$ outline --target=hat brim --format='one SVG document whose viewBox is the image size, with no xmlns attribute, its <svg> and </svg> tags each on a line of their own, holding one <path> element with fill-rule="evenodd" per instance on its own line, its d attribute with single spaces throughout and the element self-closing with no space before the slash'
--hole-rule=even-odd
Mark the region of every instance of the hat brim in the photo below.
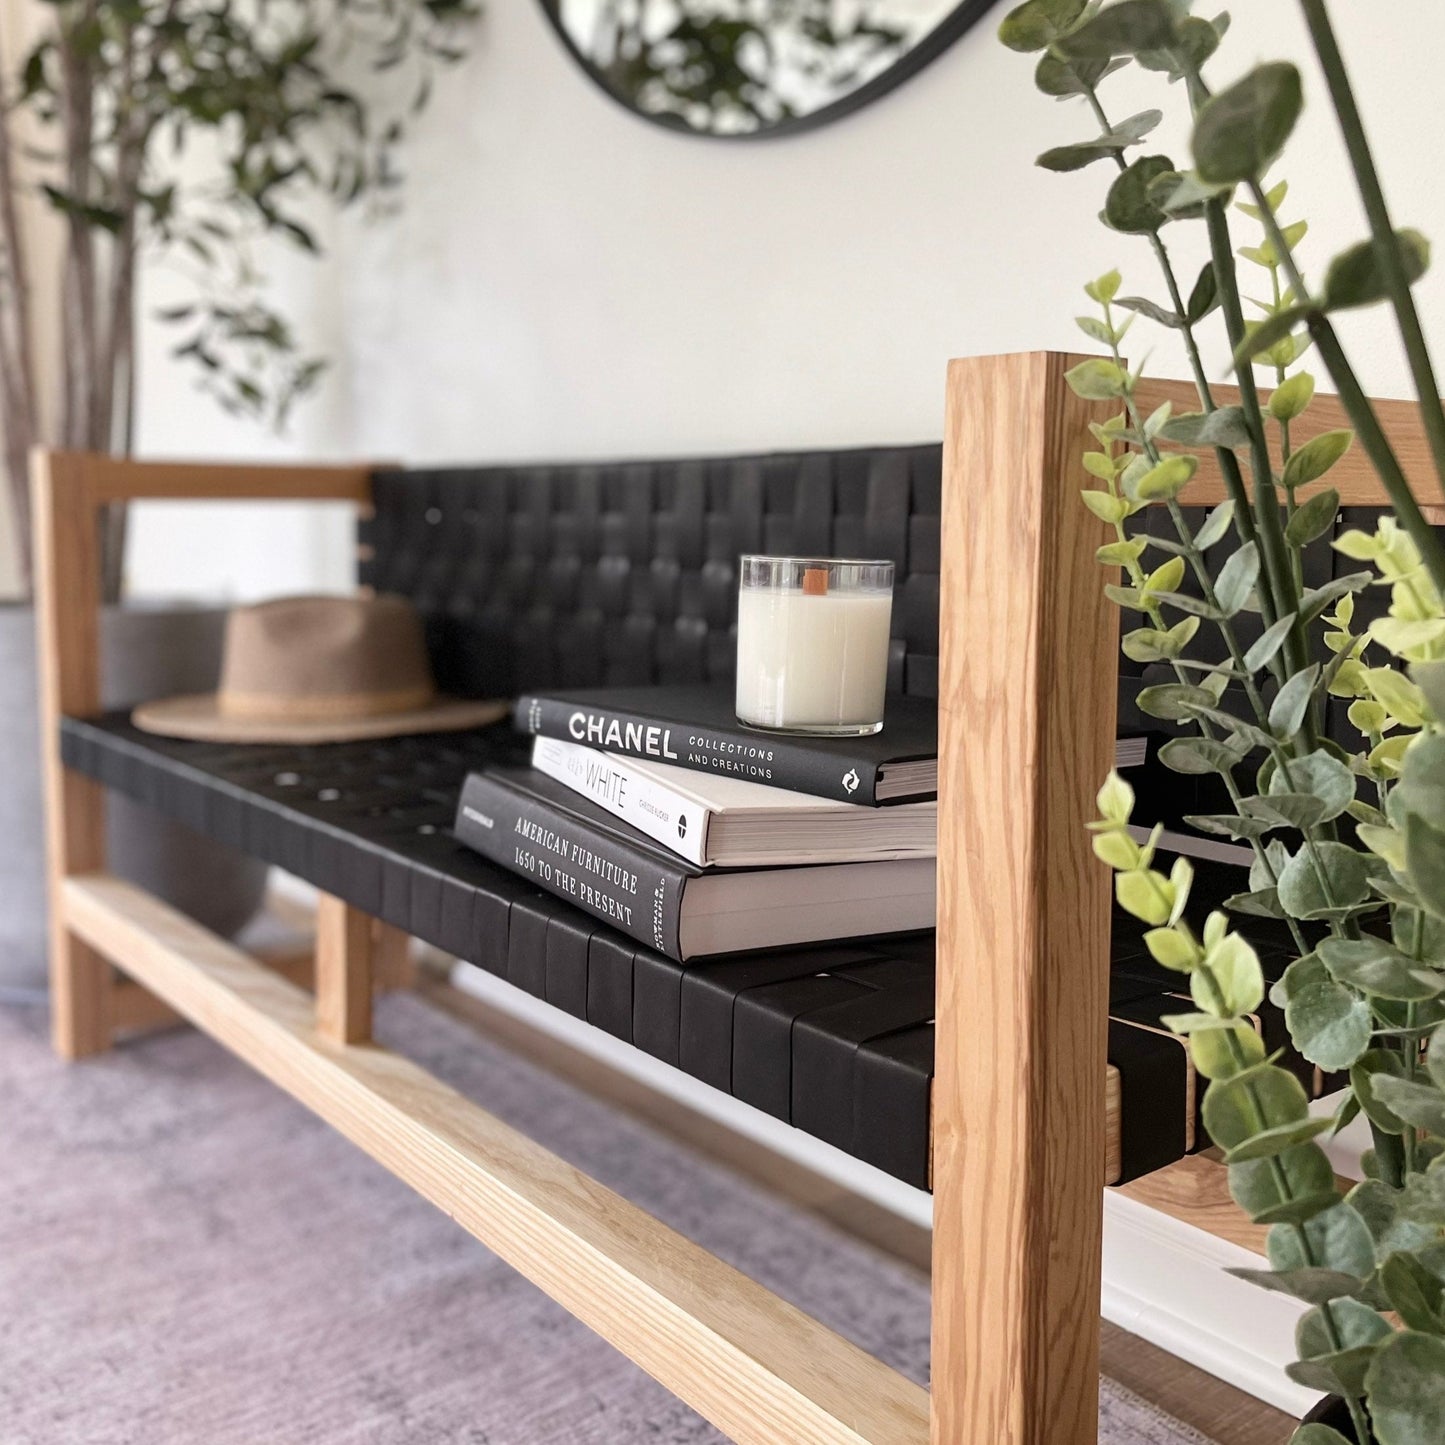
<svg viewBox="0 0 1445 1445">
<path fill-rule="evenodd" d="M 132 710 L 131 721 L 138 729 L 159 735 L 184 739 L 229 743 L 312 744 L 354 741 L 469 729 L 497 722 L 510 713 L 510 703 L 503 700 L 468 700 L 440 697 L 424 708 L 365 717 L 306 720 L 265 716 L 241 717 L 226 715 L 220 710 L 217 693 L 174 697 L 143 703 Z"/>
</svg>

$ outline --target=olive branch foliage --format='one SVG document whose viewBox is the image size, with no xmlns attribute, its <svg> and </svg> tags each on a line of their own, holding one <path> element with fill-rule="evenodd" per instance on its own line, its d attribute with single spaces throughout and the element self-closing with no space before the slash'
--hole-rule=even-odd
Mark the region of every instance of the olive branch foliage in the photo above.
<svg viewBox="0 0 1445 1445">
<path fill-rule="evenodd" d="M 136 390 L 138 266 L 165 263 L 182 294 L 157 317 L 176 334 L 171 353 L 226 410 L 279 423 L 321 377 L 326 361 L 308 353 L 286 314 L 271 301 L 260 257 L 272 239 L 315 256 L 321 249 L 310 219 L 316 200 L 394 210 L 401 182 L 398 155 L 415 114 L 428 103 L 437 73 L 461 60 L 480 7 L 473 0 L 42 0 L 38 35 L 22 54 L 0 54 L 0 405 L 5 467 L 20 537 L 28 537 L 26 464 L 29 448 L 40 443 L 125 454 L 131 447 Z M 59 416 L 51 426 L 42 399 L 49 386 L 36 373 L 37 238 L 21 223 L 27 199 L 47 207 L 63 225 Z M 115 517 L 107 531 L 105 594 L 117 594 L 123 529 Z"/>
<path fill-rule="evenodd" d="M 1173 679 L 1141 690 L 1140 709 L 1184 729 L 1160 750 L 1172 770 L 1219 779 L 1230 811 L 1188 819 L 1200 831 L 1237 840 L 1253 850 L 1247 888 L 1197 924 L 1189 915 L 1192 865 L 1180 856 L 1167 873 L 1154 866 L 1158 836 L 1132 832 L 1133 789 L 1113 773 L 1099 792 L 1093 849 L 1114 871 L 1118 904 L 1148 927 L 1143 939 L 1156 962 L 1187 977 L 1194 1010 L 1169 1019 L 1207 1080 L 1203 1121 L 1227 1162 L 1233 1199 L 1268 1230 L 1268 1269 L 1241 1274 L 1305 1302 L 1291 1378 L 1344 1399 L 1357 1440 L 1389 1445 L 1438 1443 L 1445 1407 L 1445 554 L 1350 363 L 1332 318 L 1355 307 L 1389 304 L 1411 369 L 1434 473 L 1445 494 L 1445 412 L 1410 288 L 1430 262 L 1426 238 L 1392 224 L 1324 0 L 1300 0 L 1369 221 L 1369 236 L 1332 259 L 1312 286 L 1299 255 L 1308 224 L 1287 218 L 1287 183 L 1270 179 L 1303 107 L 1301 75 L 1289 62 L 1267 62 L 1217 91 L 1204 74 L 1228 28 L 1228 15 L 1194 16 L 1189 0 L 1027 0 L 1002 21 L 999 38 L 1013 50 L 1036 55 L 1035 84 L 1047 96 L 1084 102 L 1096 129 L 1087 138 L 1046 150 L 1037 163 L 1059 173 L 1100 165 L 1111 173 L 1100 219 L 1115 232 L 1146 241 L 1163 282 L 1163 299 L 1125 294 L 1118 270 L 1084 287 L 1097 310 L 1077 323 L 1105 352 L 1068 373 L 1076 394 L 1118 407 L 1093 433 L 1083 503 L 1113 531 L 1097 558 L 1122 574 L 1108 596 L 1143 619 L 1121 639 L 1129 659 L 1165 667 Z M 1334 1118 L 1312 1118 L 1303 1085 L 1267 1051 L 1250 1019 L 1267 992 L 1259 957 L 1246 935 L 1250 916 L 1286 926 L 1297 956 L 1270 991 L 1303 1057 L 1350 1082 Z M 1198 393 L 1198 411 L 1141 413 L 1123 343 L 1140 317 L 1180 334 Z M 1190 110 L 1190 158 L 1131 154 L 1163 119 L 1158 109 L 1115 119 L 1105 105 L 1108 78 L 1129 65 L 1156 74 Z M 1337 529 L 1340 498 L 1327 476 L 1352 445 L 1361 446 L 1392 504 L 1373 531 Z M 1319 1139 L 1364 1113 L 1373 1137 L 1362 1181 L 1342 1193 Z M 1313 353 L 1338 394 L 1352 427 L 1299 438 L 1314 398 Z M 1239 399 L 1217 402 L 1202 359 L 1201 328 L 1224 325 Z M 1184 507 L 1202 452 L 1216 457 L 1227 496 L 1197 527 Z M 1211 258 L 1187 288 L 1170 257 L 1170 237 L 1186 226 L 1203 226 Z M 1323 538 L 1360 568 L 1317 587 L 1305 586 L 1304 548 Z M 1347 700 L 1352 749 L 1325 734 L 1327 699 Z M 1356 596 L 1370 587 L 1388 591 L 1386 615 L 1356 627 Z M 1297 1445 L 1344 1445 L 1345 1437 L 1327 1424 L 1304 1425 Z M 1132 529 L 1149 505 L 1166 509 L 1162 536 Z M 1236 258 L 1247 264 L 1263 295 L 1246 303 Z M 1232 534 L 1235 547 L 1217 568 L 1205 554 Z M 1235 250 L 1241 214 L 1251 238 Z"/>
</svg>

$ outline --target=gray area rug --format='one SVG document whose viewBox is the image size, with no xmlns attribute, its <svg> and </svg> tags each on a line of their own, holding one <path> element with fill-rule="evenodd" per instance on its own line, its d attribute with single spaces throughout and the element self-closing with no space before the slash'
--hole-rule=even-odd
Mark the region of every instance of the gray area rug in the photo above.
<svg viewBox="0 0 1445 1445">
<path fill-rule="evenodd" d="M 199 1034 L 179 1030 L 69 1068 L 50 1055 L 38 1009 L 0 1009 L 0 1439 L 7 1445 L 647 1445 L 701 1445 L 724 1437 L 444 1217 L 268 1083 Z M 484 1040 L 420 999 L 394 996 L 379 1008 L 378 1034 L 498 1114 L 915 1379 L 927 1379 L 928 1285 L 915 1273 Z M 1100 1435 L 1107 1445 L 1201 1445 L 1202 1438 L 1105 1379 L 1101 1387 Z"/>
</svg>

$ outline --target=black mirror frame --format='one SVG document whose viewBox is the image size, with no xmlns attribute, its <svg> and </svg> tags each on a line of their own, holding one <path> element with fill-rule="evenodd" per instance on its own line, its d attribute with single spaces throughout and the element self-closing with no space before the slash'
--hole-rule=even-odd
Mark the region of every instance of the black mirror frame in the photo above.
<svg viewBox="0 0 1445 1445">
<path fill-rule="evenodd" d="M 852 92 L 807 115 L 786 120 L 755 131 L 717 135 L 693 129 L 677 116 L 640 111 L 610 86 L 566 32 L 559 13 L 558 0 L 539 0 L 539 6 L 569 55 L 596 88 L 632 117 L 668 132 L 710 142 L 753 142 L 797 136 L 860 110 L 913 77 L 945 51 L 996 5 L 999 0 L 961 0 L 944 20 L 893 65 Z"/>
</svg>

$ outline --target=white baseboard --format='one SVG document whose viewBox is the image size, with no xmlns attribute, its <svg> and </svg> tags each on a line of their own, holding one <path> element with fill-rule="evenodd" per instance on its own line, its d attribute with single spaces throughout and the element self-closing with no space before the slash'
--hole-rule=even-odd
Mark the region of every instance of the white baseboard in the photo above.
<svg viewBox="0 0 1445 1445">
<path fill-rule="evenodd" d="M 1104 1318 L 1289 1414 L 1302 1415 L 1321 1397 L 1289 1381 L 1283 1366 L 1295 1357 L 1294 1326 L 1306 1306 L 1281 1294 L 1267 1291 L 1225 1273 L 1230 1267 L 1261 1268 L 1266 1263 L 1255 1253 L 1170 1217 L 1115 1190 L 1105 1190 L 1102 1310 Z"/>
<path fill-rule="evenodd" d="M 1282 1366 L 1294 1357 L 1293 1326 L 1304 1307 L 1284 1296 L 1263 1291 L 1224 1273 L 1230 1267 L 1260 1267 L 1264 1261 L 1249 1251 L 1176 1220 L 1110 1189 L 1105 1194 L 1102 1313 L 1107 1320 L 1288 1413 L 1302 1415 L 1319 1397 L 1287 1380 Z M 931 1227 L 932 1197 L 663 1063 L 475 967 L 457 963 L 450 977 L 457 988 L 586 1054 L 914 1223 Z"/>
</svg>

